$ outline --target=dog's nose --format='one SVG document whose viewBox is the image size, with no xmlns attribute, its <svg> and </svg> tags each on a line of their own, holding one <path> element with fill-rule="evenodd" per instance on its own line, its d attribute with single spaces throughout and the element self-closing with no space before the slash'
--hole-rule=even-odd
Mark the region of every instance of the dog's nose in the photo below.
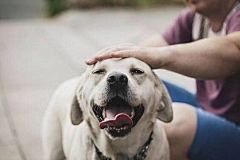
<svg viewBox="0 0 240 160">
<path fill-rule="evenodd" d="M 126 87 L 128 83 L 128 79 L 126 75 L 121 73 L 113 72 L 115 73 L 112 73 L 108 76 L 107 81 L 109 85 L 115 88 L 117 88 Z"/>
</svg>

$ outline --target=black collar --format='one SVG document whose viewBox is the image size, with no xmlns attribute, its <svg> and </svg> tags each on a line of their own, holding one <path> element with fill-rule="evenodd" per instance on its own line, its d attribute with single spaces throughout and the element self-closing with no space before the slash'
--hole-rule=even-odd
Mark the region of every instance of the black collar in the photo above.
<svg viewBox="0 0 240 160">
<path fill-rule="evenodd" d="M 146 157 L 147 151 L 152 140 L 152 136 L 153 132 L 151 132 L 151 133 L 148 140 L 147 141 L 142 148 L 142 150 L 137 154 L 133 157 L 133 160 L 144 160 Z M 111 160 L 111 158 L 106 157 L 102 154 L 101 150 L 100 152 L 99 150 L 94 143 L 93 143 L 95 147 L 96 151 L 97 154 L 100 160 Z"/>
</svg>

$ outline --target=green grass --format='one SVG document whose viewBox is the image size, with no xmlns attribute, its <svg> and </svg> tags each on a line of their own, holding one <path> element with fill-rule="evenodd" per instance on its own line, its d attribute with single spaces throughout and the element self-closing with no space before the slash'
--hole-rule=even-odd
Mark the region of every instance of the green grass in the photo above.
<svg viewBox="0 0 240 160">
<path fill-rule="evenodd" d="M 182 4 L 182 0 L 127 0 L 120 2 L 116 0 L 100 0 L 97 4 L 98 8 L 100 6 L 110 7 L 123 6 L 127 6 L 136 8 L 141 7 L 148 7 L 156 5 L 163 4 L 175 3 Z M 72 8 L 68 6 L 77 6 L 68 3 L 67 0 L 45 0 L 46 2 L 46 10 L 47 16 L 51 16 L 49 17 L 56 15 L 61 12 L 67 9 L 68 8 Z M 87 8 L 96 7 L 96 4 L 92 6 L 88 6 Z M 82 6 L 78 4 L 77 7 L 85 7 L 87 6 Z M 92 0 L 88 0 L 90 1 Z"/>
<path fill-rule="evenodd" d="M 45 0 L 46 2 L 46 12 L 47 16 L 51 16 L 49 17 L 56 15 L 61 12 L 67 8 L 67 0 Z"/>
</svg>

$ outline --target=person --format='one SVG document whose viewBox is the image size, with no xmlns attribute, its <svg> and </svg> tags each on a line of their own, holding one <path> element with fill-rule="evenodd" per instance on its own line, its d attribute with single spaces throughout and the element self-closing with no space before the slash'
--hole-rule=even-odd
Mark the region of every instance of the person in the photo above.
<svg viewBox="0 0 240 160">
<path fill-rule="evenodd" d="M 86 60 L 86 64 L 90 65 L 107 58 L 117 58 L 134 57 L 147 63 L 153 69 L 163 68 L 175 72 L 191 77 L 196 78 L 197 88 L 197 94 L 196 92 L 197 101 L 193 103 L 183 102 L 185 103 L 173 103 L 174 117 L 172 122 L 164 125 L 170 146 L 171 159 L 176 160 L 183 160 L 187 159 L 200 160 L 239 160 L 240 158 L 240 93 L 240 0 L 185 0 L 187 7 L 179 16 L 173 25 L 169 28 L 160 36 L 151 39 L 141 45 L 127 44 L 122 44 L 106 48 L 93 55 L 90 59 Z M 179 88 L 175 90 L 173 85 L 167 88 L 173 92 L 178 92 Z M 180 93 L 189 94 L 184 90 L 180 90 Z"/>
</svg>

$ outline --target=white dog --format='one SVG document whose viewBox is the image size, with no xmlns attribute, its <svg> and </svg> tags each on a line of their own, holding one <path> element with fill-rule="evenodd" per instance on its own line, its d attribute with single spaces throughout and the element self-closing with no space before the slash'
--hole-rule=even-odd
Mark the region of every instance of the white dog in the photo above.
<svg viewBox="0 0 240 160">
<path fill-rule="evenodd" d="M 46 112 L 43 124 L 43 138 L 44 156 L 46 160 L 62 160 L 64 159 L 73 160 L 169 160 L 170 159 L 168 142 L 163 128 L 160 121 L 169 122 L 172 120 L 172 112 L 171 101 L 167 92 L 161 81 L 152 71 L 146 63 L 133 58 L 128 58 L 124 59 L 110 59 L 99 62 L 93 66 L 89 66 L 86 71 L 81 77 L 67 81 L 60 86 L 55 93 Z"/>
</svg>

